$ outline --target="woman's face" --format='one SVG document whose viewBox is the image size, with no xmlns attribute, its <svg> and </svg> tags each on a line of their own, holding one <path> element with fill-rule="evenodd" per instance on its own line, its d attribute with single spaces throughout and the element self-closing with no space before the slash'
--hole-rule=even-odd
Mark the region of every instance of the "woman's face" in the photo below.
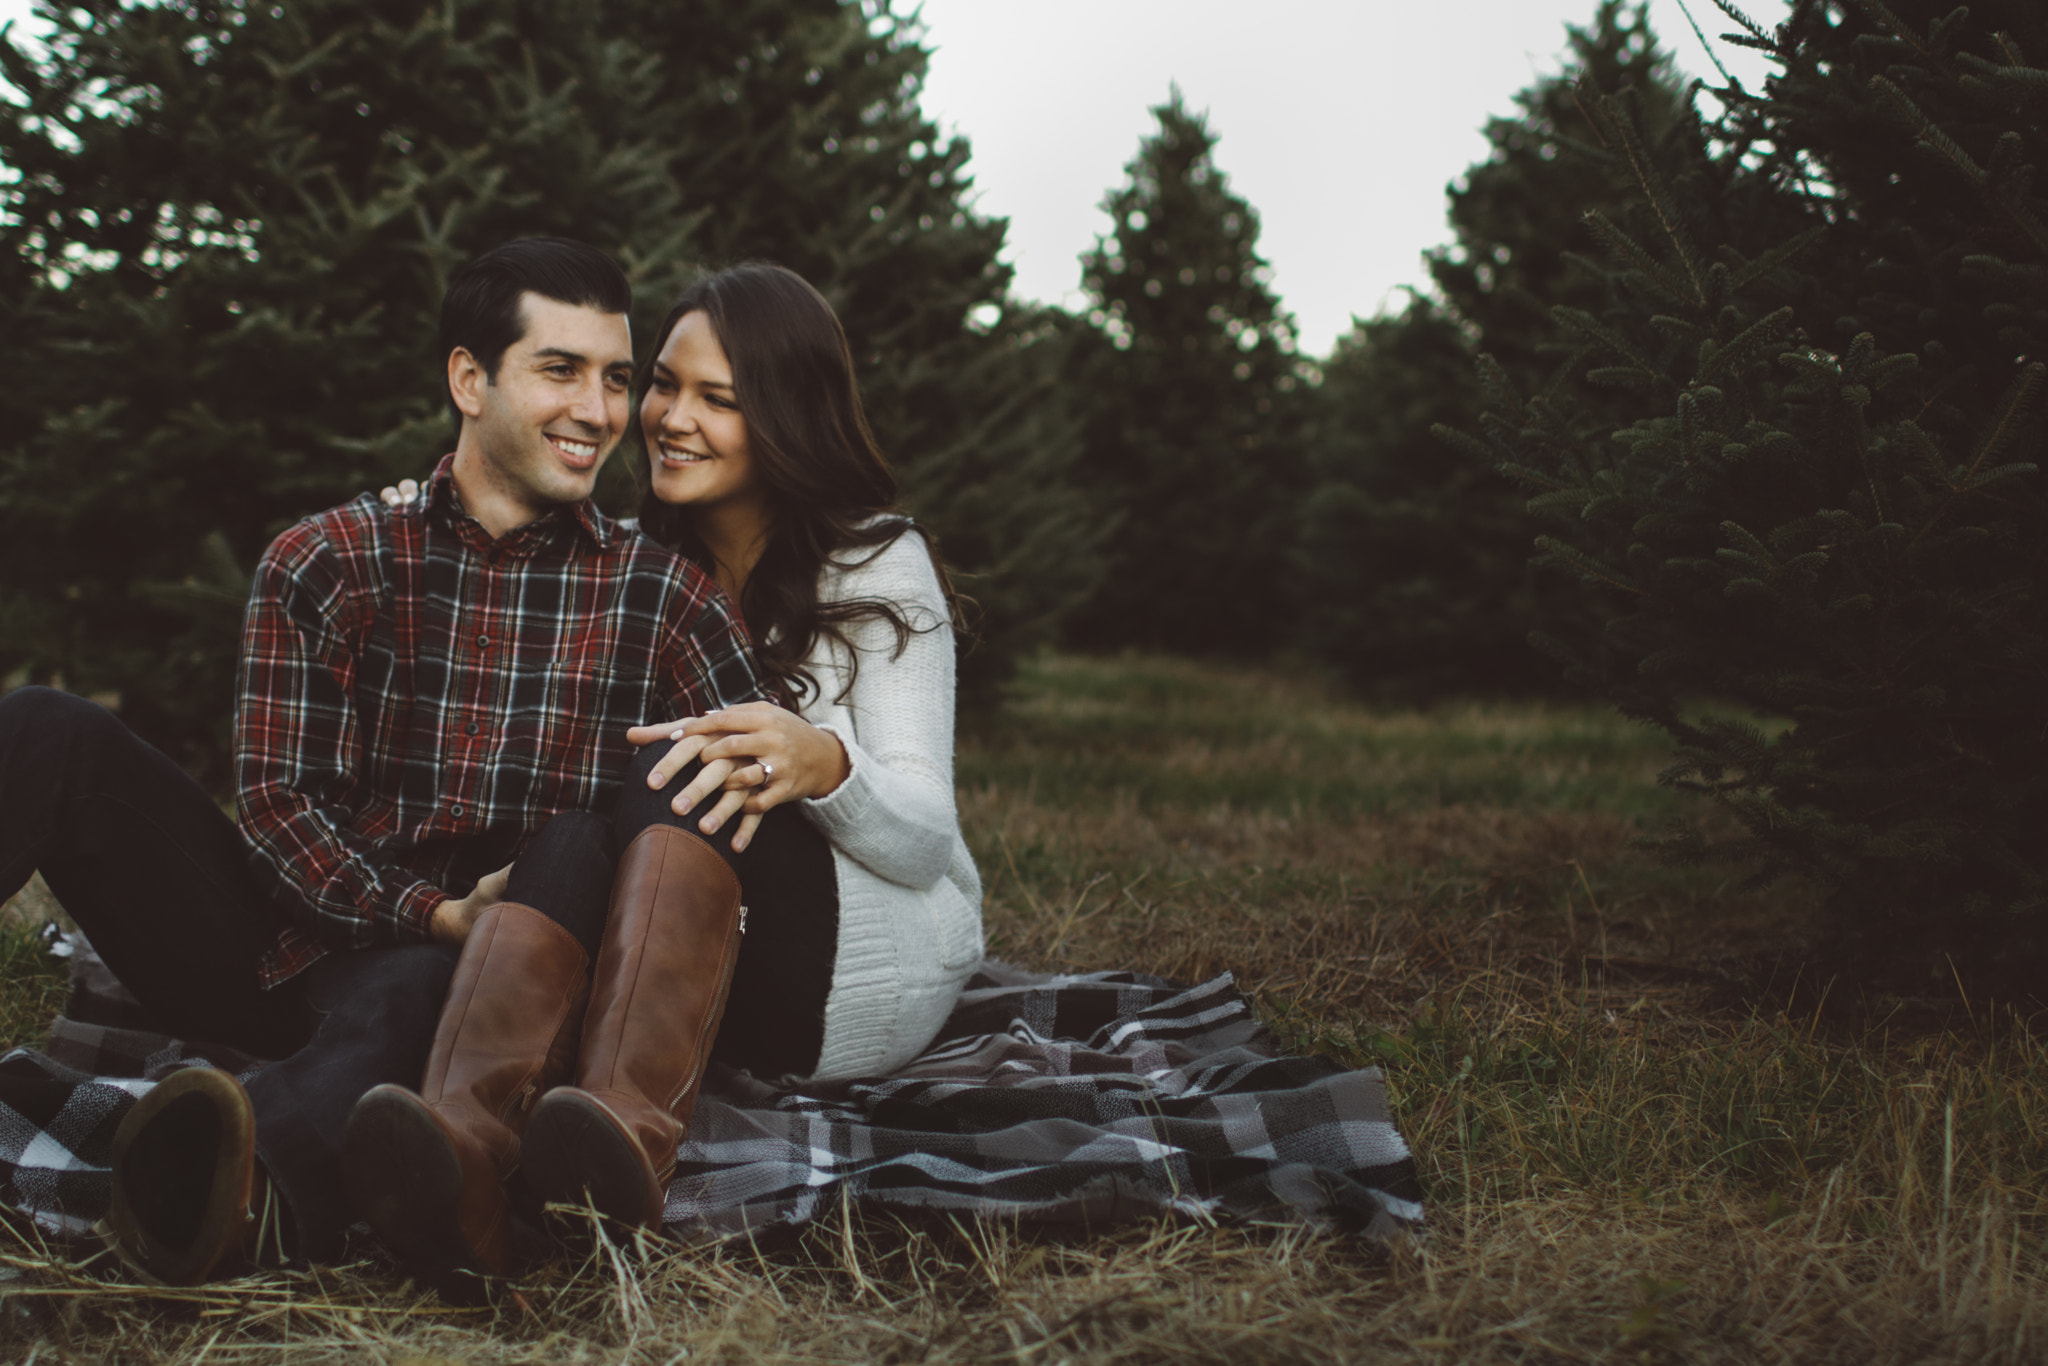
<svg viewBox="0 0 2048 1366">
<path fill-rule="evenodd" d="M 747 424 L 737 404 L 730 363 L 705 311 L 687 313 L 670 332 L 653 364 L 651 384 L 641 408 L 641 423 L 649 454 L 653 492 L 660 501 L 706 511 L 738 501 L 765 504 L 764 491 L 754 470 Z"/>
</svg>

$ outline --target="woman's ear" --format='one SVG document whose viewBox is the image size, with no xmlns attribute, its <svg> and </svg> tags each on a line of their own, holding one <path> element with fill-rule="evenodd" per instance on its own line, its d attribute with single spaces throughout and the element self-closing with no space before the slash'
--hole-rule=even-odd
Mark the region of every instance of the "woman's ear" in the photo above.
<svg viewBox="0 0 2048 1366">
<path fill-rule="evenodd" d="M 450 352 L 447 363 L 447 381 L 452 400 L 457 408 L 465 417 L 474 419 L 481 416 L 483 408 L 482 389 L 488 382 L 488 377 L 473 355 L 466 348 L 458 347 Z"/>
</svg>

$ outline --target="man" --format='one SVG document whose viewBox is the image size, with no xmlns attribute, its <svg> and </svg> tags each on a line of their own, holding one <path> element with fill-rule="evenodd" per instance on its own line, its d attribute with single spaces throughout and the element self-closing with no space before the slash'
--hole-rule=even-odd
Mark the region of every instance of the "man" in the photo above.
<svg viewBox="0 0 2048 1366">
<path fill-rule="evenodd" d="M 246 1088 L 208 1068 L 182 1071 L 144 1097 L 116 1136 L 113 1226 L 121 1251 L 162 1280 L 192 1283 L 257 1252 L 256 1241 L 282 1226 L 303 1256 L 331 1257 L 353 1215 L 343 1191 L 338 1150 L 351 1107 L 378 1083 L 419 1084 L 458 962 L 471 991 L 486 941 L 497 968 L 561 999 L 539 1048 L 572 1047 L 612 872 L 601 816 L 629 756 L 626 729 L 763 697 L 743 632 L 714 586 L 683 560 L 602 516 L 588 497 L 630 419 L 630 288 L 615 263 L 591 247 L 561 239 L 522 239 L 479 258 L 454 279 L 442 309 L 442 343 L 459 437 L 416 501 L 393 511 L 369 495 L 289 528 L 262 558 L 245 621 L 235 746 L 241 836 L 186 776 L 92 703 L 44 688 L 0 698 L 0 888 L 10 893 L 38 868 L 110 966 L 165 1029 L 279 1058 Z"/>
</svg>

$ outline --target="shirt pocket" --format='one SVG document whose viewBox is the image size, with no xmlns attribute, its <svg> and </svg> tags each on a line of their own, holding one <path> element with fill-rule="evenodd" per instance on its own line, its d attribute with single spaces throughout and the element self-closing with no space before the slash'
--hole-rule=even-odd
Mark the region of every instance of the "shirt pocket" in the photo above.
<svg viewBox="0 0 2048 1366">
<path fill-rule="evenodd" d="M 612 720 L 606 708 L 615 686 L 614 672 L 604 661 L 581 657 L 551 659 L 540 667 L 520 671 L 511 681 L 503 718 L 504 731 L 496 757 L 498 763 L 531 769 L 536 775 L 572 776 L 580 786 L 588 783 L 601 763 L 604 735 Z M 625 749 L 622 727 L 617 746 Z"/>
</svg>

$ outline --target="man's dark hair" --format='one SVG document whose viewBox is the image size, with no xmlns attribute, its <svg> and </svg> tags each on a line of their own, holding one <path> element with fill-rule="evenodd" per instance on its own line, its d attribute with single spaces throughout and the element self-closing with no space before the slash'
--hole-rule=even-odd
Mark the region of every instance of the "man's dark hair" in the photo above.
<svg viewBox="0 0 2048 1366">
<path fill-rule="evenodd" d="M 562 303 L 626 315 L 631 310 L 631 288 L 622 270 L 610 256 L 584 242 L 558 237 L 528 237 L 508 242 L 466 264 L 453 275 L 441 307 L 439 335 L 441 355 L 444 359 L 457 348 L 466 349 L 493 383 L 506 350 L 524 336 L 525 322 L 520 306 L 521 295 L 530 291 Z M 450 393 L 449 403 L 458 440 L 463 418 Z"/>
</svg>

